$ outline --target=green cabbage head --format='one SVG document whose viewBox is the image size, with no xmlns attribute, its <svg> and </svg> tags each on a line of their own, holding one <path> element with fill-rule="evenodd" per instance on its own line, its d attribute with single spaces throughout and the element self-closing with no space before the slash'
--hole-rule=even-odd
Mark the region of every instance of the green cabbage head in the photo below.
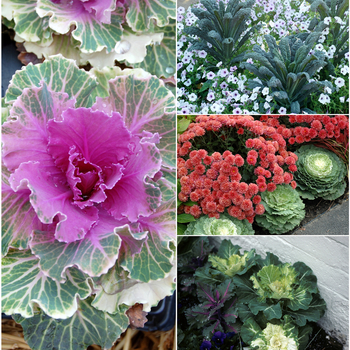
<svg viewBox="0 0 350 350">
<path fill-rule="evenodd" d="M 188 225 L 184 235 L 218 235 L 222 236 L 241 235 L 253 235 L 254 231 L 251 224 L 246 220 L 239 220 L 235 218 L 225 214 L 221 214 L 220 219 L 212 218 L 207 217 L 209 216 L 203 216 L 199 219 L 193 222 Z"/>
<path fill-rule="evenodd" d="M 296 282 L 296 277 L 298 276 L 298 272 L 289 264 L 287 263 L 282 265 L 277 266 L 273 265 L 265 266 L 258 272 L 256 276 L 254 275 L 249 278 L 253 281 L 253 285 L 260 297 L 264 299 L 269 298 L 276 299 L 280 299 L 284 298 L 289 299 L 293 299 L 294 297 L 293 286 Z"/>
<path fill-rule="evenodd" d="M 261 202 L 265 208 L 265 213 L 261 215 L 257 215 L 255 218 L 256 223 L 260 226 L 268 230 L 272 234 L 281 234 L 289 231 L 296 227 L 305 218 L 305 205 L 301 199 L 297 191 L 293 189 L 290 185 L 277 185 L 275 192 L 263 192 L 261 196 L 262 200 Z"/>
<path fill-rule="evenodd" d="M 262 350 L 298 350 L 297 342 L 297 338 L 292 336 L 293 335 L 288 336 L 288 333 L 284 329 L 282 325 L 276 325 L 268 323 L 265 329 L 261 332 L 260 337 L 251 342 L 251 347 L 253 348 L 257 347 L 257 349 Z"/>
<path fill-rule="evenodd" d="M 334 153 L 329 150 L 311 145 L 304 145 L 295 152 L 298 156 L 297 167 L 298 169 L 294 176 L 298 186 L 297 189 L 301 197 L 309 199 L 322 198 L 326 200 L 333 200 L 339 197 L 344 193 L 346 186 L 345 177 L 347 172 L 346 167 L 342 160 Z"/>
</svg>

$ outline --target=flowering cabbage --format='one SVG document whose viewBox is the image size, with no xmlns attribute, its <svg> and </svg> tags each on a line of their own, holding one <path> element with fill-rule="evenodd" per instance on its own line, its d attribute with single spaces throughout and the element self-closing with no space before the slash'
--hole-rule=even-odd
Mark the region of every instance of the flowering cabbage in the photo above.
<svg viewBox="0 0 350 350">
<path fill-rule="evenodd" d="M 265 212 L 261 215 L 256 217 L 256 223 L 265 228 L 272 234 L 281 234 L 289 231 L 298 226 L 305 216 L 305 205 L 299 196 L 298 192 L 289 185 L 277 185 L 275 192 L 265 192 L 261 194 L 262 201 L 261 201 L 265 208 Z"/>
<path fill-rule="evenodd" d="M 254 265 L 256 260 L 255 255 L 255 250 L 253 249 L 248 252 L 246 250 L 242 256 L 239 252 L 239 246 L 233 246 L 233 248 L 237 248 L 237 253 L 232 254 L 228 256 L 227 251 L 228 250 L 220 249 L 217 255 L 209 255 L 208 260 L 214 268 L 218 270 L 227 276 L 232 277 L 237 274 L 241 275 L 243 274 Z M 230 244 L 232 246 L 232 242 L 228 241 L 227 240 L 226 244 Z"/>
<path fill-rule="evenodd" d="M 92 344 L 99 344 L 104 348 L 110 347 L 128 325 L 127 309 L 136 303 L 142 303 L 146 312 L 174 289 L 174 242 L 175 237 L 174 162 L 175 138 L 174 97 L 157 78 L 141 70 L 122 70 L 101 71 L 99 76 L 78 69 L 74 62 L 56 55 L 37 66 L 29 65 L 14 75 L 5 98 L 10 113 L 3 127 L 3 217 L 2 248 L 3 260 L 2 301 L 3 313 L 16 314 L 15 319 L 24 326 L 27 341 L 33 349 L 66 349 L 74 343 L 74 349 L 83 349 Z M 47 326 L 51 330 L 40 336 L 31 330 Z M 109 85 L 103 85 L 102 77 L 104 73 Z"/>
<path fill-rule="evenodd" d="M 32 52 L 40 58 L 44 58 L 60 53 L 69 58 L 75 59 L 79 65 L 90 64 L 97 67 L 110 66 L 116 61 L 126 61 L 134 67 L 140 67 L 159 76 L 169 77 L 175 73 L 175 1 L 171 0 L 162 1 L 152 0 L 147 2 L 131 0 L 124 1 L 108 0 L 4 0 L 2 4 L 2 15 L 7 26 L 16 30 L 16 42 L 22 42 L 27 52 Z"/>
<path fill-rule="evenodd" d="M 345 175 L 346 177 L 347 171 L 346 166 L 338 156 L 329 150 L 311 145 L 304 145 L 295 152 L 298 156 L 297 166 L 298 170 L 295 174 L 295 179 L 298 185 L 297 190 L 303 198 L 313 199 L 321 197 L 326 200 L 333 200 L 341 196 L 344 192 L 346 188 Z"/>
<path fill-rule="evenodd" d="M 249 339 L 254 339 L 249 341 L 250 345 L 252 349 L 263 350 L 299 350 L 298 331 L 296 327 L 291 323 L 290 318 L 286 318 L 287 321 L 280 324 L 267 323 L 266 327 L 262 330 L 256 322 L 252 318 L 245 322 L 242 328 L 242 336 L 244 340 Z"/>
<path fill-rule="evenodd" d="M 288 264 L 282 264 L 277 257 L 272 254 L 268 253 L 266 258 L 258 264 L 262 267 L 250 276 L 232 276 L 237 289 L 238 301 L 242 304 L 246 304 L 245 319 L 259 315 L 265 317 L 267 321 L 278 319 L 288 316 L 297 326 L 305 326 L 307 322 L 317 322 L 324 314 L 326 307 L 324 300 L 320 297 L 317 285 L 317 279 L 310 268 L 302 262 L 298 262 L 292 265 Z"/>
<path fill-rule="evenodd" d="M 207 216 L 203 216 L 188 225 L 184 235 L 219 235 L 223 236 L 234 235 L 253 235 L 254 231 L 251 224 L 246 220 L 238 220 L 237 218 L 224 214 L 222 214 L 219 219 L 214 218 L 210 218 Z"/>
</svg>

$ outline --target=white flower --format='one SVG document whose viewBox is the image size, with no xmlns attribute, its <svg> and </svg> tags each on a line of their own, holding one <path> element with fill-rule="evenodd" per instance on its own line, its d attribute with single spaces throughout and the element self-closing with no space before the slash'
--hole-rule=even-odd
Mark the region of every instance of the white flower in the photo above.
<svg viewBox="0 0 350 350">
<path fill-rule="evenodd" d="M 336 46 L 335 45 L 331 45 L 329 48 L 330 51 L 334 53 L 336 50 Z"/>
<path fill-rule="evenodd" d="M 335 85 L 339 88 L 343 87 L 345 85 L 345 81 L 344 79 L 339 77 L 340 78 L 338 78 L 334 81 Z"/>
<path fill-rule="evenodd" d="M 253 89 L 253 93 L 258 93 L 260 91 L 261 87 L 256 87 Z"/>
<path fill-rule="evenodd" d="M 197 95 L 194 93 L 190 93 L 192 94 L 188 95 L 188 99 L 192 102 L 193 102 L 197 99 Z"/>
<path fill-rule="evenodd" d="M 241 99 L 240 99 L 243 104 L 245 102 L 248 101 L 249 96 L 247 94 L 243 94 L 241 97 Z"/>
<path fill-rule="evenodd" d="M 323 43 L 324 42 L 326 38 L 325 35 L 321 35 L 318 41 L 318 42 Z"/>
<path fill-rule="evenodd" d="M 345 66 L 341 68 L 341 72 L 343 75 L 347 75 L 349 72 L 349 67 L 345 65 Z"/>
<path fill-rule="evenodd" d="M 279 114 L 286 114 L 287 111 L 285 107 L 281 107 L 278 111 Z"/>
<path fill-rule="evenodd" d="M 253 110 L 258 110 L 259 109 L 259 105 L 258 102 L 255 102 L 253 108 L 255 109 Z"/>
<path fill-rule="evenodd" d="M 209 94 L 208 92 L 206 99 L 209 101 L 213 101 L 211 100 L 215 99 L 215 95 L 213 91 L 209 91 Z"/>
<path fill-rule="evenodd" d="M 269 91 L 269 89 L 270 88 L 266 87 L 262 90 L 262 94 L 264 95 L 268 95 Z"/>
<path fill-rule="evenodd" d="M 178 30 L 181 31 L 183 28 L 184 30 L 184 25 L 180 22 L 178 22 L 177 25 Z"/>
<path fill-rule="evenodd" d="M 324 91 L 324 92 L 328 94 L 332 94 L 332 89 L 329 87 L 325 86 Z"/>
<path fill-rule="evenodd" d="M 323 45 L 321 44 L 317 44 L 315 47 L 315 49 L 320 51 L 323 50 Z"/>
<path fill-rule="evenodd" d="M 212 79 L 216 76 L 215 73 L 214 74 L 211 70 L 208 74 L 207 72 L 207 79 Z"/>
<path fill-rule="evenodd" d="M 269 95 L 267 95 L 265 99 L 267 102 L 271 102 L 273 99 L 273 97 Z"/>
<path fill-rule="evenodd" d="M 345 96 L 341 97 L 339 99 L 341 103 L 344 103 L 345 101 Z"/>
<path fill-rule="evenodd" d="M 340 17 L 336 16 L 334 18 L 337 23 L 343 25 L 344 23 Z"/>
<path fill-rule="evenodd" d="M 192 63 L 188 65 L 186 69 L 189 73 L 191 71 L 192 72 L 194 68 L 193 64 Z"/>
<path fill-rule="evenodd" d="M 189 79 L 185 82 L 184 83 L 185 86 L 190 86 L 192 83 L 190 79 Z"/>
<path fill-rule="evenodd" d="M 198 57 L 203 58 L 205 58 L 207 56 L 207 52 L 203 50 L 200 50 L 198 53 Z"/>
<path fill-rule="evenodd" d="M 242 110 L 238 107 L 237 107 L 233 110 L 233 114 L 240 115 L 238 114 L 242 114 Z"/>
<path fill-rule="evenodd" d="M 318 101 L 323 104 L 326 104 L 330 102 L 330 97 L 327 95 L 322 93 L 320 96 Z"/>
<path fill-rule="evenodd" d="M 220 67 L 222 65 L 222 61 L 218 62 L 220 63 L 217 63 L 216 67 Z"/>
<path fill-rule="evenodd" d="M 329 25 L 331 22 L 331 17 L 325 17 L 323 21 L 324 21 L 325 24 Z"/>
<path fill-rule="evenodd" d="M 258 97 L 258 94 L 255 92 L 253 92 L 249 98 L 249 99 L 253 101 L 257 99 L 256 98 Z"/>
<path fill-rule="evenodd" d="M 269 103 L 267 102 L 264 103 L 264 108 L 267 109 L 271 108 L 270 107 Z"/>
<path fill-rule="evenodd" d="M 186 12 L 185 8 L 181 6 L 179 8 L 178 6 L 177 12 L 180 14 L 182 14 Z"/>
</svg>

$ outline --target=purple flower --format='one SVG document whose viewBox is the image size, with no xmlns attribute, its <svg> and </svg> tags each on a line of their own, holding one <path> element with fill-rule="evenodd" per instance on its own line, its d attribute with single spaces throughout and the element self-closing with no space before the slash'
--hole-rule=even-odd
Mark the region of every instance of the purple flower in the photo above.
<svg viewBox="0 0 350 350">
<path fill-rule="evenodd" d="M 201 345 L 200 348 L 200 350 L 204 350 L 211 349 L 212 345 L 210 341 L 204 340 Z"/>
<path fill-rule="evenodd" d="M 216 332 L 215 332 L 211 340 L 215 343 L 216 346 L 219 346 L 223 344 L 225 339 L 226 339 L 226 334 L 219 331 L 218 331 Z"/>
</svg>

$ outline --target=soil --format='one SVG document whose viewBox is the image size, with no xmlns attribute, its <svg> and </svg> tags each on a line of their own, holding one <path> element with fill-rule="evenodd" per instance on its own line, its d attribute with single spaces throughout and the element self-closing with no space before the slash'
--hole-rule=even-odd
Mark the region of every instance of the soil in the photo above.
<svg viewBox="0 0 350 350">
<path fill-rule="evenodd" d="M 334 207 L 343 203 L 349 199 L 349 185 L 343 195 L 334 201 L 324 200 L 320 198 L 312 200 L 303 199 L 305 206 L 306 215 L 302 222 L 297 227 L 292 230 L 288 232 L 284 233 L 284 235 L 290 235 L 301 228 L 320 215 L 321 215 L 332 209 Z M 253 223 L 253 227 L 255 231 L 255 235 L 265 235 L 270 233 L 266 230 L 265 230 L 259 226 L 255 223 Z"/>
<path fill-rule="evenodd" d="M 343 349 L 343 345 L 334 338 L 327 334 L 322 328 L 315 324 L 314 329 L 312 334 L 310 337 L 310 342 L 306 350 L 341 350 Z"/>
</svg>

